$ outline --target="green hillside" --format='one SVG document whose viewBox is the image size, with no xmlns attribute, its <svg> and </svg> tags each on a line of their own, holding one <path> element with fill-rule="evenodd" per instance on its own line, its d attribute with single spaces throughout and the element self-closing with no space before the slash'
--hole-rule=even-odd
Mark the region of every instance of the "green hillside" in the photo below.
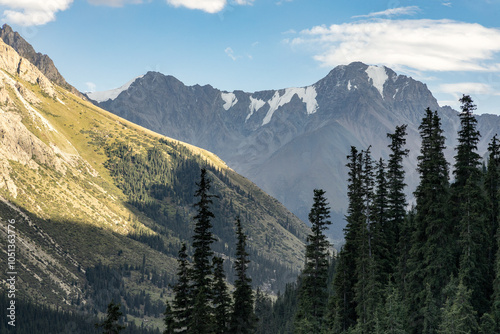
<svg viewBox="0 0 500 334">
<path fill-rule="evenodd" d="M 154 133 L 111 114 L 54 85 L 52 91 L 38 83 L 40 79 L 30 81 L 26 72 L 14 72 L 4 65 L 0 73 L 0 239 L 2 255 L 6 259 L 7 228 L 9 219 L 14 219 L 16 228 L 16 259 L 18 296 L 39 303 L 92 313 L 104 310 L 111 299 L 120 300 L 130 321 L 134 319 L 140 324 L 146 319 L 149 326 L 159 326 L 165 300 L 170 296 L 169 284 L 175 279 L 176 257 L 181 241 L 190 241 L 192 224 L 194 195 L 201 168 L 206 167 L 213 182 L 212 192 L 219 197 L 214 200 L 214 232 L 218 240 L 214 245 L 214 251 L 224 257 L 229 280 L 234 276 L 231 265 L 235 250 L 234 220 L 239 215 L 249 239 L 251 265 L 250 272 L 255 287 L 276 291 L 295 278 L 303 263 L 304 242 L 308 228 L 274 199 L 264 193 L 253 184 L 230 169 L 214 154 Z M 3 44 L 0 56 L 6 58 L 4 52 L 14 52 Z M 42 75 L 34 71 L 32 77 Z M 4 272 L 0 278 L 5 282 Z"/>
</svg>

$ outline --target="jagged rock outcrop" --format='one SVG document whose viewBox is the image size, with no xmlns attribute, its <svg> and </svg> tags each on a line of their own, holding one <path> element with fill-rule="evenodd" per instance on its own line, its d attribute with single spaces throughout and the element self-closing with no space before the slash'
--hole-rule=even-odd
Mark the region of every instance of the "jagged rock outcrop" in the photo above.
<svg viewBox="0 0 500 334">
<path fill-rule="evenodd" d="M 10 26 L 5 23 L 0 30 L 0 37 L 5 43 L 13 48 L 22 57 L 29 61 L 28 62 L 37 67 L 46 78 L 58 85 L 70 91 L 77 96 L 83 97 L 83 95 L 75 88 L 68 83 L 60 73 L 49 56 L 35 51 L 34 49 L 18 32 L 14 32 Z M 45 86 L 47 84 L 43 82 L 38 84 Z"/>
</svg>

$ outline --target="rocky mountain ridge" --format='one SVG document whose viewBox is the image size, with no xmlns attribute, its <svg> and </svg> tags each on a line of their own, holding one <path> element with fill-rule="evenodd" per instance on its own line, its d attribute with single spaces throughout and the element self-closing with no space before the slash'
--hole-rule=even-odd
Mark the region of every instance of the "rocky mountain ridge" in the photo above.
<svg viewBox="0 0 500 334">
<path fill-rule="evenodd" d="M 408 145 L 410 156 L 406 159 L 408 194 L 410 198 L 418 181 L 418 175 L 414 174 L 420 143 L 418 127 L 427 107 L 439 111 L 447 139 L 447 157 L 451 165 L 459 123 L 458 113 L 448 107 L 440 107 L 426 85 L 407 76 L 398 74 L 386 67 L 371 66 L 358 62 L 335 67 L 326 77 L 307 87 L 249 93 L 241 91 L 227 92 L 218 90 L 209 85 L 188 87 L 174 77 L 151 72 L 136 80 L 113 99 L 97 103 L 101 107 L 142 126 L 215 152 L 232 168 L 250 179 L 300 217 L 305 221 L 311 204 L 311 195 L 314 188 L 325 188 L 333 209 L 338 213 L 333 230 L 336 238 L 340 238 L 346 204 L 346 157 L 352 144 L 363 150 L 370 146 L 375 159 L 388 157 L 386 133 L 393 132 L 396 125 L 408 124 Z M 486 150 L 488 141 L 500 128 L 500 117 L 481 114 L 478 118 L 482 139 L 478 149 L 482 155 Z"/>
<path fill-rule="evenodd" d="M 8 24 L 4 24 L 0 30 L 0 37 L 4 42 L 6 44 L 10 46 L 23 58 L 38 68 L 45 77 L 56 84 L 70 91 L 74 94 L 80 97 L 84 96 L 75 88 L 69 84 L 59 72 L 51 58 L 48 55 L 37 52 L 35 50 L 19 33 L 14 31 Z"/>
<path fill-rule="evenodd" d="M 239 214 L 249 239 L 248 249 L 251 254 L 254 285 L 275 292 L 288 281 L 294 280 L 303 263 L 304 243 L 308 230 L 304 223 L 252 183 L 232 170 L 213 153 L 160 135 L 109 113 L 78 97 L 50 80 L 36 67 L 0 39 L 0 239 L 7 240 L 9 219 L 16 222 L 16 288 L 18 297 L 46 305 L 56 305 L 67 310 L 92 313 L 103 310 L 114 295 L 127 307 L 127 315 L 138 322 L 163 328 L 161 316 L 176 273 L 176 258 L 181 242 L 189 242 L 192 234 L 194 193 L 200 168 L 207 168 L 217 199 L 214 203 L 215 252 L 225 259 L 225 269 L 231 279 L 235 248 L 234 220 Z M 0 290 L 5 292 L 6 278 L 4 274 L 0 279 Z M 0 252 L 7 258 L 5 246 Z"/>
</svg>

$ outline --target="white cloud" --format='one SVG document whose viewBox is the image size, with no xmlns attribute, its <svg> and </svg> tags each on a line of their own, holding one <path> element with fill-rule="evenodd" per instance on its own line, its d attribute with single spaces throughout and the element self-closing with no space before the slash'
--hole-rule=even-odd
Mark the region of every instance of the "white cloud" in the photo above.
<svg viewBox="0 0 500 334">
<path fill-rule="evenodd" d="M 254 0 L 234 0 L 235 4 L 242 5 L 253 5 Z"/>
<path fill-rule="evenodd" d="M 234 61 L 238 58 L 234 55 L 234 52 L 231 47 L 228 47 L 224 50 L 225 52 L 228 56 L 229 57 Z"/>
<path fill-rule="evenodd" d="M 96 84 L 92 82 L 86 82 L 85 84 L 87 87 L 87 92 L 95 92 L 96 90 Z"/>
<path fill-rule="evenodd" d="M 443 2 L 442 4 L 443 6 L 452 7 L 452 3 L 450 2 Z"/>
<path fill-rule="evenodd" d="M 226 6 L 227 2 L 226 0 L 166 0 L 169 4 L 175 7 L 185 7 L 189 9 L 193 9 L 200 10 L 204 11 L 208 13 L 215 13 L 219 12 Z"/>
<path fill-rule="evenodd" d="M 485 95 L 493 95 L 500 96 L 500 91 L 495 91 L 491 85 L 485 83 L 471 82 L 461 82 L 463 83 L 441 84 L 439 87 L 439 91 L 445 93 L 453 94 L 458 96 L 462 94 Z"/>
<path fill-rule="evenodd" d="M 304 47 L 315 52 L 314 58 L 324 66 L 331 67 L 356 61 L 361 61 L 372 64 L 383 64 L 398 70 L 435 71 L 500 71 L 500 59 L 494 57 L 500 52 L 500 29 L 488 28 L 478 24 L 466 23 L 449 20 L 387 20 L 363 21 L 329 26 L 318 26 L 300 32 L 299 36 L 287 43 L 295 47 Z"/>
<path fill-rule="evenodd" d="M 373 12 L 365 15 L 360 15 L 354 16 L 351 18 L 367 18 L 385 16 L 387 17 L 405 15 L 412 15 L 416 14 L 420 10 L 418 6 L 409 6 L 405 7 L 393 8 L 382 11 L 377 12 Z"/>
<path fill-rule="evenodd" d="M 89 3 L 93 5 L 99 5 L 113 7 L 123 7 L 124 5 L 131 4 L 140 4 L 144 2 L 141 0 L 88 0 Z"/>
<path fill-rule="evenodd" d="M 9 9 L 4 9 L 2 20 L 3 20 L 9 23 L 25 26 L 42 25 L 55 20 L 55 15 L 57 12 L 67 10 L 74 0 L 0 0 L 0 5 Z"/>
</svg>

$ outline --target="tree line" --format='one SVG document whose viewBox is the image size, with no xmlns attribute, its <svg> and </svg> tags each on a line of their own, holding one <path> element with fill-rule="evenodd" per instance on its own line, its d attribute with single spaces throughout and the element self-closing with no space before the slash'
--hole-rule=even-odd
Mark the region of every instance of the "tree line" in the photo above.
<svg viewBox="0 0 500 334">
<path fill-rule="evenodd" d="M 500 329 L 500 259 L 498 226 L 499 204 L 500 143 L 496 135 L 489 142 L 487 163 L 483 164 L 477 148 L 480 137 L 473 111 L 477 109 L 469 95 L 461 98 L 460 126 L 453 168 L 454 181 L 450 182 L 450 167 L 444 156 L 445 138 L 438 112 L 427 109 L 419 127 L 421 145 L 416 172 L 420 175 L 420 181 L 414 193 L 416 203 L 409 210 L 405 190 L 403 162 L 409 153 L 405 147 L 406 125 L 397 126 L 394 132 L 388 134 L 390 154 L 387 161 L 372 159 L 370 147 L 360 151 L 354 146 L 347 157 L 348 179 L 348 208 L 346 216 L 345 243 L 337 256 L 331 258 L 326 250 L 327 242 L 319 233 L 329 222 L 329 210 L 322 191 L 315 190 L 315 201 L 309 217 L 312 224 L 312 233 L 307 240 L 305 267 L 297 282 L 289 286 L 285 292 L 269 310 L 273 314 L 266 324 L 272 331 L 262 330 L 258 333 L 427 333 L 498 333 Z M 286 319 L 279 319 L 280 306 Z"/>
</svg>

